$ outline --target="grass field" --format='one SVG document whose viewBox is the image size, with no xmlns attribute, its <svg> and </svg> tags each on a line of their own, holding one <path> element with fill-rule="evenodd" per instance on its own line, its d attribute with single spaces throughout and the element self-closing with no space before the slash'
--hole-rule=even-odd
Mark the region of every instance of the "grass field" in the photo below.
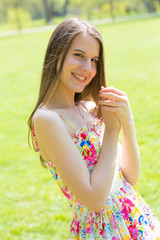
<svg viewBox="0 0 160 240">
<path fill-rule="evenodd" d="M 49 39 L 51 32 L 40 33 L 0 39 L 1 64 L 0 65 L 0 81 L 1 85 L 0 102 L 1 103 L 0 114 L 1 121 L 0 128 L 0 187 L 1 191 L 0 196 L 0 240 L 66 240 L 69 233 L 69 226 L 72 215 L 67 200 L 63 197 L 61 192 L 49 173 L 46 169 L 42 168 L 37 154 L 28 148 L 27 141 L 27 119 L 34 105 L 37 98 L 42 64 L 47 43 Z M 103 36 L 106 55 L 106 73 L 108 86 L 112 85 L 128 93 L 131 107 L 134 115 L 136 130 L 141 156 L 141 171 L 139 181 L 135 188 L 144 198 L 160 220 L 160 107 L 159 95 L 160 89 L 160 68 L 159 64 L 160 48 L 160 36 L 159 31 L 160 19 L 147 20 L 100 26 L 98 27 Z"/>
</svg>

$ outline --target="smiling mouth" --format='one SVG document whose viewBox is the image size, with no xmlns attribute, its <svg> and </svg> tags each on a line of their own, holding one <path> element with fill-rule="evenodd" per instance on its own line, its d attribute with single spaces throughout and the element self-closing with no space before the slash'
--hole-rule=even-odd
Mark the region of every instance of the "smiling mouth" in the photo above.
<svg viewBox="0 0 160 240">
<path fill-rule="evenodd" d="M 82 81 L 86 80 L 86 77 L 78 75 L 79 74 L 73 73 L 72 74 L 73 76 L 79 80 Z"/>
</svg>

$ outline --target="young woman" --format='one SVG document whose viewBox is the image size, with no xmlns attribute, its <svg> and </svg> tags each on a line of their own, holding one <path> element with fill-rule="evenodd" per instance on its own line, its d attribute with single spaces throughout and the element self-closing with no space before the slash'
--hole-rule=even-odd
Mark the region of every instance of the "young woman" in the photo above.
<svg viewBox="0 0 160 240">
<path fill-rule="evenodd" d="M 29 129 L 32 133 L 33 142 L 35 150 L 39 151 L 42 164 L 53 174 L 55 180 L 68 200 L 71 207 L 74 213 L 74 217 L 71 223 L 69 239 L 105 239 L 111 240 L 129 239 L 142 239 L 149 240 L 160 239 L 160 224 L 157 218 L 144 200 L 133 188 L 138 180 L 139 174 L 140 157 L 135 132 L 133 116 L 128 101 L 127 94 L 113 87 L 106 87 L 104 67 L 104 59 L 102 39 L 99 32 L 92 26 L 86 22 L 78 19 L 68 19 L 60 24 L 55 30 L 51 37 L 48 45 L 44 62 L 39 97 L 35 108 L 28 121 Z M 119 135 L 121 128 L 123 132 L 123 145 L 121 146 L 119 142 Z"/>
</svg>

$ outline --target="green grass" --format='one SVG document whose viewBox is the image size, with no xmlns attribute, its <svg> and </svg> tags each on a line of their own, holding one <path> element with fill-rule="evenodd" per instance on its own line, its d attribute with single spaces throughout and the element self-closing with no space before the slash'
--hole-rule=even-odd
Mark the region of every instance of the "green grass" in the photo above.
<svg viewBox="0 0 160 240">
<path fill-rule="evenodd" d="M 39 20 L 34 20 L 33 22 L 33 20 L 26 22 L 22 24 L 22 28 L 30 28 L 41 27 L 47 25 L 46 21 L 44 20 L 46 19 L 37 19 Z M 17 30 L 17 27 L 15 22 L 11 22 L 13 23 L 1 23 L 0 26 L 0 32 L 7 31 Z"/>
<path fill-rule="evenodd" d="M 0 180 L 1 191 L 0 196 L 0 240 L 54 240 L 67 239 L 69 232 L 69 226 L 72 216 L 69 205 L 56 184 L 47 170 L 42 168 L 39 161 L 38 155 L 29 149 L 27 143 L 27 119 L 34 106 L 38 94 L 40 73 L 45 51 L 51 32 L 47 32 L 0 39 L 1 58 L 0 73 L 1 90 L 0 97 L 1 106 L 0 111 L 1 120 L 0 129 L 0 159 L 1 163 Z M 141 155 L 141 171 L 139 181 L 135 188 L 144 198 L 151 207 L 160 220 L 160 190 L 159 186 L 160 180 L 160 163 L 159 159 L 160 153 L 160 110 L 159 106 L 160 76 L 159 58 L 160 54 L 160 38 L 159 31 L 160 19 L 153 19 L 141 21 L 108 25 L 99 27 L 104 39 L 106 58 L 106 73 L 108 86 L 113 85 L 128 93 L 130 103 L 134 116 L 138 141 Z"/>
</svg>

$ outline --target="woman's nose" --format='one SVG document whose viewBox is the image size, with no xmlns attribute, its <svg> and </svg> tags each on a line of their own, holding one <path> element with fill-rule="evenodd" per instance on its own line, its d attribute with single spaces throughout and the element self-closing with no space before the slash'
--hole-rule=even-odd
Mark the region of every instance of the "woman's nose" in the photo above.
<svg viewBox="0 0 160 240">
<path fill-rule="evenodd" d="M 85 60 L 85 62 L 81 65 L 81 69 L 84 71 L 89 72 L 91 71 L 91 60 L 89 59 L 90 60 Z"/>
</svg>

